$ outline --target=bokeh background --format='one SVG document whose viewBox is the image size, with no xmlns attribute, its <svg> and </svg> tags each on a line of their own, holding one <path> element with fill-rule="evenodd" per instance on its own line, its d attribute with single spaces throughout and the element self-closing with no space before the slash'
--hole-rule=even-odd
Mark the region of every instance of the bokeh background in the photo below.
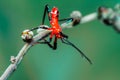
<svg viewBox="0 0 120 80">
<path fill-rule="evenodd" d="M 94 21 L 79 25 L 74 28 L 62 30 L 65 34 L 69 35 L 69 40 L 73 42 L 77 46 L 92 60 L 93 64 L 94 65 L 91 65 L 83 58 L 80 55 L 75 49 L 67 45 L 61 43 L 61 41 L 58 41 L 58 49 L 54 51 L 44 44 L 35 46 L 30 49 L 25 56 L 22 62 L 12 76 L 9 77 L 8 80 L 120 80 L 120 34 L 119 34 L 112 28 L 103 24 L 98 20 L 94 20 Z M 39 25 L 40 25 L 42 18 L 44 7 L 45 4 L 49 4 L 52 9 L 53 5 L 58 7 L 60 12 L 60 18 L 62 18 L 69 17 L 70 13 L 74 10 L 80 10 L 83 16 L 96 11 L 99 6 L 103 6 L 114 7 L 118 2 L 119 4 L 120 0 L 58 0 L 60 1 L 54 0 L 0 0 L 0 75 L 2 75 L 2 74 L 10 63 L 10 56 L 16 56 L 17 54 L 24 44 L 20 37 L 21 33 L 24 29 L 30 29 Z M 48 20 L 45 24 L 49 25 Z"/>
</svg>

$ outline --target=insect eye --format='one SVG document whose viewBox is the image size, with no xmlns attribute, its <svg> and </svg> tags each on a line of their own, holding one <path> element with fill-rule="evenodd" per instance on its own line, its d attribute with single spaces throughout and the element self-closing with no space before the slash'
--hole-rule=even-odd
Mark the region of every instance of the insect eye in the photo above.
<svg viewBox="0 0 120 80">
<path fill-rule="evenodd" d="M 59 11 L 57 11 L 57 17 L 59 17 Z"/>
<path fill-rule="evenodd" d="M 59 14 L 59 11 L 57 11 L 57 14 Z"/>
</svg>

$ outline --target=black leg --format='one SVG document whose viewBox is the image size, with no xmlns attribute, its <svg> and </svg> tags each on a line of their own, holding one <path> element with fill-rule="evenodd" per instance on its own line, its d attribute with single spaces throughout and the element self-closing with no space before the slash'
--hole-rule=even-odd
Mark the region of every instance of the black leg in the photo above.
<svg viewBox="0 0 120 80">
<path fill-rule="evenodd" d="M 60 31 L 60 35 L 65 38 L 67 38 L 69 37 L 65 34 L 61 32 Z"/>
<path fill-rule="evenodd" d="M 51 37 L 50 40 L 48 44 L 48 46 L 54 50 L 58 49 L 57 48 L 57 37 L 55 36 L 54 42 L 52 46 L 50 43 L 52 39 Z"/>
<path fill-rule="evenodd" d="M 32 31 L 40 28 L 43 29 L 47 29 L 49 28 L 42 26 L 44 27 L 36 27 L 31 29 L 30 31 Z"/>
<path fill-rule="evenodd" d="M 45 40 L 43 42 L 39 41 L 38 43 L 43 44 L 48 44 L 48 41 L 46 39 L 42 39 Z"/>
<path fill-rule="evenodd" d="M 50 44 L 50 42 L 45 39 L 44 38 L 44 42 L 39 42 L 43 44 L 48 44 L 49 47 L 52 48 L 54 47 Z"/>
<path fill-rule="evenodd" d="M 76 49 L 82 56 L 86 58 L 89 63 L 92 64 L 91 60 L 78 48 L 72 43 L 70 41 L 69 42 L 67 38 L 61 38 L 62 43 L 66 43 L 64 44 L 70 45 Z"/>
<path fill-rule="evenodd" d="M 65 18 L 63 19 L 58 20 L 60 21 L 66 21 L 73 20 L 73 18 Z"/>
<path fill-rule="evenodd" d="M 50 12 L 48 4 L 46 4 L 45 7 L 43 16 L 42 21 L 42 25 L 44 25 L 44 24 L 46 13 L 48 14 L 48 18 L 50 21 L 50 14 L 49 16 Z M 45 27 L 35 27 L 37 28 L 32 28 L 31 31 L 35 30 L 39 28 L 45 29 L 49 29 Z"/>
<path fill-rule="evenodd" d="M 64 18 L 66 19 L 62 19 L 58 20 L 61 22 L 62 21 L 66 21 L 66 23 L 72 22 L 72 26 L 74 26 L 80 23 L 80 19 L 75 18 L 77 19 L 73 18 Z"/>
<path fill-rule="evenodd" d="M 53 40 L 52 39 L 51 37 L 48 42 L 45 38 L 44 41 L 45 42 L 38 42 L 42 44 L 47 44 L 48 46 L 54 50 L 58 49 L 57 48 L 57 37 L 55 37 L 53 45 L 49 43 Z"/>
<path fill-rule="evenodd" d="M 53 49 L 56 50 L 57 48 L 57 37 L 55 37 L 53 45 Z"/>
<path fill-rule="evenodd" d="M 29 31 L 32 31 L 38 29 L 40 27 L 36 27 L 34 28 L 33 28 Z"/>
<path fill-rule="evenodd" d="M 44 24 L 46 13 L 47 11 L 49 21 L 50 19 L 50 14 L 49 16 L 50 12 L 48 4 L 46 5 L 45 6 L 44 12 L 42 20 L 42 26 Z"/>
<path fill-rule="evenodd" d="M 52 46 L 49 41 L 46 40 L 46 39 L 42 39 L 45 40 L 43 42 L 39 41 L 38 43 L 43 44 L 48 44 L 48 46 L 52 47 Z"/>
<path fill-rule="evenodd" d="M 69 22 L 73 22 L 72 26 L 73 25 L 74 26 L 80 23 L 80 19 L 78 18 L 64 18 L 66 19 L 61 19 L 58 21 L 62 22 L 60 21 L 65 21 L 69 23 Z"/>
</svg>

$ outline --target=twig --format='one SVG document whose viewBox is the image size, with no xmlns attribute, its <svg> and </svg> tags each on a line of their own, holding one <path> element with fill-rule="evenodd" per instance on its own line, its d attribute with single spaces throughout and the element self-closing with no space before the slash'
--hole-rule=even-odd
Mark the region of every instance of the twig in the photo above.
<svg viewBox="0 0 120 80">
<path fill-rule="evenodd" d="M 12 56 L 11 59 L 11 63 L 8 67 L 0 78 L 0 80 L 5 80 L 16 70 L 18 65 L 21 61 L 23 57 L 23 56 L 26 52 L 26 51 L 32 46 L 26 43 L 20 51 L 16 57 L 16 58 Z"/>
<path fill-rule="evenodd" d="M 97 19 L 97 13 L 95 12 L 93 13 L 92 13 L 81 18 L 79 25 L 80 24 L 81 24 L 89 22 L 94 20 Z M 71 25 L 74 23 L 72 22 L 68 22 L 70 23 L 65 23 L 61 24 L 61 27 L 64 28 L 71 28 L 75 26 Z M 76 13 L 76 15 L 77 15 L 77 14 Z"/>
<path fill-rule="evenodd" d="M 40 32 L 42 33 L 38 34 L 34 37 L 32 42 L 30 43 L 26 43 L 23 47 L 19 52 L 17 56 L 15 57 L 12 56 L 10 62 L 11 60 L 11 63 L 5 71 L 0 78 L 0 80 L 6 80 L 17 68 L 17 67 L 23 58 L 25 54 L 28 50 L 30 48 L 39 40 L 43 38 L 41 37 L 43 37 L 51 32 L 52 31 L 46 30 L 43 31 L 45 32 Z"/>
<path fill-rule="evenodd" d="M 22 49 L 21 49 L 16 57 L 12 56 L 11 57 L 11 61 L 10 59 L 11 63 L 5 71 L 0 78 L 0 80 L 6 80 L 17 68 L 19 64 L 22 60 L 24 56 L 28 50 L 29 49 L 34 45 L 36 44 L 36 42 L 43 38 L 43 37 L 47 35 L 52 31 L 48 30 L 45 30 L 39 33 L 35 36 L 34 36 L 33 40 L 29 43 L 25 43 L 25 44 Z M 91 14 L 86 16 L 82 18 L 80 24 L 83 23 L 87 23 L 85 22 L 91 21 L 95 19 L 96 19 L 97 15 L 97 13 L 93 13 Z M 64 28 L 69 28 L 73 27 L 72 23 L 73 25 L 73 22 L 68 22 L 70 23 L 65 23 L 61 24 L 61 27 Z M 41 25 L 44 26 L 46 25 Z"/>
</svg>

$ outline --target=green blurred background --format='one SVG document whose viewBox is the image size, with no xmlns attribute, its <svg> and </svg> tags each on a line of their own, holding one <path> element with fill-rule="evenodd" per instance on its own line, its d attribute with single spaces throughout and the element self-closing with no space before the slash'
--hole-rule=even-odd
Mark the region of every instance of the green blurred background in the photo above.
<svg viewBox="0 0 120 80">
<path fill-rule="evenodd" d="M 31 48 L 25 56 L 22 62 L 18 68 L 14 73 L 12 76 L 10 76 L 8 80 L 120 80 L 120 34 L 118 34 L 115 30 L 110 27 L 103 24 L 99 21 L 95 20 L 93 21 L 85 24 L 79 25 L 74 28 L 68 29 L 63 30 L 65 34 L 69 35 L 69 40 L 73 42 L 77 46 L 92 60 L 93 64 L 94 65 L 91 65 L 83 58 L 80 55 L 76 50 L 69 46 L 61 43 L 61 41 L 58 41 L 58 49 L 54 51 L 51 49 L 46 45 L 37 45 Z M 60 14 L 60 18 L 62 18 L 69 17 L 70 13 L 74 10 L 78 10 L 82 12 L 83 16 L 96 11 L 99 6 L 102 6 L 115 7 L 113 6 L 120 2 L 119 0 L 58 0 L 60 1 L 54 0 L 0 0 L 0 75 L 2 74 L 10 63 L 9 58 L 10 60 L 10 56 L 16 56 L 17 54 L 24 44 L 24 43 L 21 39 L 20 35 L 23 30 L 26 29 L 32 28 L 37 26 L 40 25 L 43 13 L 45 3 L 50 5 L 50 7 L 56 6 L 59 8 Z M 49 24 L 48 22 L 45 24 Z"/>
</svg>

